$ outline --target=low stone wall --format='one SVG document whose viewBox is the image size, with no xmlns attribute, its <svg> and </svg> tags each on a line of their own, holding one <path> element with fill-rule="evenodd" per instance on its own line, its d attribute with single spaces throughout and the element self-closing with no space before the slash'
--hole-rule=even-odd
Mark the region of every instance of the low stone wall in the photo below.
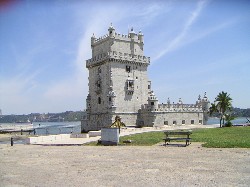
<svg viewBox="0 0 250 187">
<path fill-rule="evenodd" d="M 71 138 L 89 138 L 89 135 L 87 134 L 61 134 L 57 135 L 41 136 L 32 137 L 28 137 L 26 140 L 26 143 L 29 144 L 38 144 L 46 142 L 51 142 L 63 140 L 69 140 Z"/>
<path fill-rule="evenodd" d="M 70 138 L 89 138 L 89 134 L 72 134 L 71 133 Z"/>
<path fill-rule="evenodd" d="M 101 131 L 89 131 L 88 133 L 90 138 L 91 137 L 101 136 Z"/>
<path fill-rule="evenodd" d="M 27 144 L 35 144 L 39 143 L 52 141 L 65 139 L 69 139 L 71 134 L 61 134 L 59 135 L 53 135 L 45 136 L 29 137 L 27 138 L 26 141 Z"/>
</svg>

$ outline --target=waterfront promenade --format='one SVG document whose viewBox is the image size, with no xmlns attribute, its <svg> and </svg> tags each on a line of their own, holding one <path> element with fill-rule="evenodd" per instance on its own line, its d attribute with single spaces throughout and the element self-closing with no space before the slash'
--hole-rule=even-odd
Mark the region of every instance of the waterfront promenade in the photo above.
<svg viewBox="0 0 250 187">
<path fill-rule="evenodd" d="M 79 138 L 76 133 L 76 135 L 65 134 L 57 135 L 37 136 L 32 137 L 28 138 L 28 139 L 27 143 L 31 144 L 42 145 L 80 145 L 91 142 L 100 140 L 101 138 L 101 131 L 92 131 L 84 136 L 83 136 L 79 134 Z M 131 127 L 121 129 L 121 131 L 120 136 L 124 136 L 133 134 L 149 132 L 156 131 L 172 130 L 181 129 L 204 128 L 214 128 L 220 126 L 216 124 L 217 125 L 194 125 L 172 126 L 152 127 L 137 128 Z"/>
</svg>

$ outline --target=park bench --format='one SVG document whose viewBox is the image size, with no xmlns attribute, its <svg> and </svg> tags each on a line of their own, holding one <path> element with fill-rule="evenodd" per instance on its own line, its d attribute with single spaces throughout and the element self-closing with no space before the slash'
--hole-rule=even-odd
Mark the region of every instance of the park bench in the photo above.
<svg viewBox="0 0 250 187">
<path fill-rule="evenodd" d="M 175 140 L 179 141 L 183 140 L 186 141 L 186 146 L 190 145 L 191 144 L 190 141 L 191 140 L 190 135 L 193 133 L 190 131 L 164 131 L 164 132 L 166 136 L 167 137 L 163 139 L 165 142 L 165 146 L 169 144 L 167 143 L 171 143 L 169 142 Z"/>
</svg>

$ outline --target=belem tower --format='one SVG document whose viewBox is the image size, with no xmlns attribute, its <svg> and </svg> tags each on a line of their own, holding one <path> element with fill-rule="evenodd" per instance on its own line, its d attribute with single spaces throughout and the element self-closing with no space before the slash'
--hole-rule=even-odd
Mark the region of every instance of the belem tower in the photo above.
<svg viewBox="0 0 250 187">
<path fill-rule="evenodd" d="M 91 38 L 92 58 L 85 61 L 89 72 L 89 93 L 86 100 L 86 118 L 82 120 L 81 124 L 82 132 L 87 132 L 93 130 L 99 130 L 103 127 L 109 127 L 115 119 L 119 115 L 126 126 L 150 127 L 154 126 L 177 125 L 206 124 L 208 117 L 209 101 L 205 93 L 203 98 L 199 97 L 195 104 L 183 104 L 181 97 L 177 103 L 171 103 L 168 99 L 166 104 L 160 104 L 151 87 L 151 82 L 148 78 L 147 73 L 147 69 L 150 63 L 150 57 L 144 56 L 143 48 L 144 46 L 144 36 L 141 31 L 137 34 L 131 29 L 127 35 L 118 34 L 112 24 L 108 29 L 108 34 L 97 39 L 94 34 Z"/>
</svg>

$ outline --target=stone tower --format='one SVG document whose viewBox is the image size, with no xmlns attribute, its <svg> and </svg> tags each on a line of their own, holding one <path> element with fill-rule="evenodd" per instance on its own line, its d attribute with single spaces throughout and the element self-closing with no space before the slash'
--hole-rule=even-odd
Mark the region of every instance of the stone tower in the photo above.
<svg viewBox="0 0 250 187">
<path fill-rule="evenodd" d="M 138 122 L 138 112 L 141 108 L 142 105 L 148 102 L 148 96 L 151 92 L 151 84 L 147 76 L 147 68 L 150 63 L 150 58 L 145 56 L 143 52 L 144 41 L 144 37 L 141 31 L 137 34 L 134 32 L 133 28 L 129 31 L 128 35 L 118 34 L 112 24 L 108 29 L 108 34 L 97 39 L 94 34 L 91 38 L 92 58 L 86 61 L 86 66 L 89 71 L 89 93 L 86 100 L 86 109 L 87 115 L 86 119 L 82 121 L 82 131 L 99 130 L 103 127 L 110 126 L 114 120 L 116 115 L 119 115 L 127 126 L 135 126 Z"/>
</svg>

